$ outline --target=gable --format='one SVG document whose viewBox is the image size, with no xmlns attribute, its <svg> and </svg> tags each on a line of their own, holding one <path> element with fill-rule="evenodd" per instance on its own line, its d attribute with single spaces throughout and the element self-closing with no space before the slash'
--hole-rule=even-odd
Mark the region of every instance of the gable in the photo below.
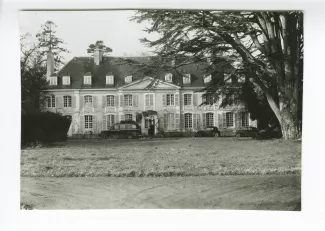
<svg viewBox="0 0 325 231">
<path fill-rule="evenodd" d="M 176 89 L 180 88 L 179 86 L 156 79 L 150 78 L 152 77 L 148 77 L 141 80 L 136 81 L 126 85 L 123 86 L 119 89 L 128 90 L 132 90 L 157 89 L 155 90 L 164 89 Z"/>
</svg>

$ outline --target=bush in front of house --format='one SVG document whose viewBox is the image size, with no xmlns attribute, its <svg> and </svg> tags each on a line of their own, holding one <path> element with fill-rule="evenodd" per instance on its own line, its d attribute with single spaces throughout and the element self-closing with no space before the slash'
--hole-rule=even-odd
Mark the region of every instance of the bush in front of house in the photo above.
<svg viewBox="0 0 325 231">
<path fill-rule="evenodd" d="M 22 114 L 21 119 L 21 146 L 29 145 L 35 143 L 48 143 L 61 141 L 65 141 L 67 138 L 67 133 L 69 129 L 71 122 L 70 118 L 57 113 L 47 112 L 39 112 L 31 114 Z"/>
</svg>

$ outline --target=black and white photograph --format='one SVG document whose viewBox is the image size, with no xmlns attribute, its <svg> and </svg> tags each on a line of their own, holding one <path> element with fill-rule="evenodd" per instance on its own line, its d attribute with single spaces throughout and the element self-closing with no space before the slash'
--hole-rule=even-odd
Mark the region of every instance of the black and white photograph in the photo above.
<svg viewBox="0 0 325 231">
<path fill-rule="evenodd" d="M 304 47 L 304 13 L 298 10 L 284 11 L 141 9 L 137 10 L 37 11 L 19 11 L 21 97 L 20 210 L 149 209 L 184 209 L 301 211 L 301 166 Z"/>
</svg>

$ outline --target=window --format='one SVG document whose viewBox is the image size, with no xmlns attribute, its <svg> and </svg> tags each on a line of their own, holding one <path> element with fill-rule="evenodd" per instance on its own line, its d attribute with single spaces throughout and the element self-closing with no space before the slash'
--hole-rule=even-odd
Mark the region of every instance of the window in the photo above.
<svg viewBox="0 0 325 231">
<path fill-rule="evenodd" d="M 183 77 L 183 84 L 190 84 L 191 82 L 191 75 L 189 74 L 184 74 Z"/>
<path fill-rule="evenodd" d="M 192 105 L 192 95 L 190 94 L 184 94 L 184 104 L 185 106 Z"/>
<path fill-rule="evenodd" d="M 204 83 L 208 83 L 211 82 L 212 77 L 210 76 L 212 75 L 208 75 L 204 76 Z"/>
<path fill-rule="evenodd" d="M 107 128 L 108 128 L 114 124 L 115 122 L 115 116 L 113 115 L 107 115 L 106 118 Z"/>
<path fill-rule="evenodd" d="M 72 97 L 70 96 L 63 96 L 64 106 L 65 107 L 72 107 Z"/>
<path fill-rule="evenodd" d="M 185 128 L 192 128 L 192 114 L 190 113 L 186 113 L 185 116 Z"/>
<path fill-rule="evenodd" d="M 234 114 L 231 112 L 227 112 L 226 115 L 226 126 L 228 127 L 232 127 L 234 123 L 233 116 L 234 118 Z"/>
<path fill-rule="evenodd" d="M 132 81 L 132 75 L 128 75 L 130 76 L 126 76 L 125 79 L 125 83 L 131 83 Z"/>
<path fill-rule="evenodd" d="M 110 107 L 114 107 L 115 105 L 115 96 L 113 95 L 107 95 L 106 98 L 107 105 L 105 106 Z"/>
<path fill-rule="evenodd" d="M 165 76 L 165 81 L 168 82 L 172 82 L 172 74 L 171 73 L 167 73 Z"/>
<path fill-rule="evenodd" d="M 85 107 L 92 107 L 93 103 L 92 105 L 93 101 L 92 96 L 88 95 L 84 96 L 84 103 Z"/>
<path fill-rule="evenodd" d="M 249 117 L 247 112 L 243 112 L 242 115 L 242 126 L 244 127 L 248 127 L 249 125 Z"/>
<path fill-rule="evenodd" d="M 62 81 L 63 85 L 70 85 L 70 77 L 68 76 L 63 76 Z"/>
<path fill-rule="evenodd" d="M 52 95 L 48 97 L 47 98 L 47 107 L 53 107 L 54 109 L 55 105 L 55 97 L 56 96 Z"/>
<path fill-rule="evenodd" d="M 125 114 L 125 120 L 132 120 L 132 114 Z"/>
<path fill-rule="evenodd" d="M 106 84 L 109 85 L 113 85 L 114 83 L 114 76 L 110 75 L 108 76 L 106 76 Z"/>
<path fill-rule="evenodd" d="M 57 85 L 57 77 L 50 77 L 50 85 Z"/>
<path fill-rule="evenodd" d="M 207 128 L 212 127 L 214 126 L 214 121 L 213 123 L 214 119 L 214 114 L 212 113 L 207 113 L 206 116 L 206 127 L 209 127 Z"/>
<path fill-rule="evenodd" d="M 153 94 L 146 94 L 145 97 L 145 106 L 147 107 L 155 105 L 154 104 L 154 98 L 153 100 L 154 96 Z"/>
<path fill-rule="evenodd" d="M 91 115 L 85 115 L 85 129 L 92 129 L 93 127 L 93 116 Z"/>
<path fill-rule="evenodd" d="M 84 76 L 84 84 L 88 84 L 91 85 L 91 79 L 92 81 L 91 76 Z"/>
<path fill-rule="evenodd" d="M 124 105 L 127 106 L 132 106 L 132 95 L 124 95 Z"/>
<path fill-rule="evenodd" d="M 167 129 L 174 129 L 175 127 L 175 114 L 169 113 L 167 114 L 165 114 L 164 117 L 164 128 Z"/>
<path fill-rule="evenodd" d="M 208 104 L 214 104 L 214 96 L 212 95 L 204 95 L 203 98 L 204 102 L 206 102 Z"/>
<path fill-rule="evenodd" d="M 175 105 L 174 94 L 167 94 L 166 97 L 167 103 L 166 101 L 167 105 Z"/>
</svg>

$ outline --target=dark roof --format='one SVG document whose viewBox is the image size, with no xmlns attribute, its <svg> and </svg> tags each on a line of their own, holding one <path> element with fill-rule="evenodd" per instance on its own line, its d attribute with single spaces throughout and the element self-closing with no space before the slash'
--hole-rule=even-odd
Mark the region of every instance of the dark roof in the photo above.
<svg viewBox="0 0 325 231">
<path fill-rule="evenodd" d="M 93 57 L 75 57 L 67 63 L 58 73 L 58 85 L 48 87 L 51 89 L 64 89 L 101 88 L 115 88 L 124 85 L 124 77 L 128 75 L 132 75 L 132 81 L 135 81 L 144 77 L 146 77 L 136 72 L 134 67 L 128 64 L 120 65 L 122 57 L 109 57 L 104 57 L 100 65 L 95 65 Z M 204 87 L 203 76 L 206 74 L 205 69 L 205 64 L 190 64 L 177 68 L 177 71 L 170 71 L 173 75 L 173 84 L 185 87 L 187 86 L 194 87 Z M 156 57 L 148 56 L 146 57 L 123 57 L 124 58 L 132 59 L 138 62 L 148 64 Z M 92 85 L 83 85 L 83 76 L 88 75 L 88 72 L 92 77 Z M 191 74 L 191 84 L 183 85 L 182 74 L 187 74 Z M 106 85 L 106 75 L 114 75 L 114 85 Z M 62 76 L 66 76 L 70 76 L 70 85 L 62 85 Z M 162 75 L 157 78 L 164 80 L 164 75 Z"/>
</svg>

